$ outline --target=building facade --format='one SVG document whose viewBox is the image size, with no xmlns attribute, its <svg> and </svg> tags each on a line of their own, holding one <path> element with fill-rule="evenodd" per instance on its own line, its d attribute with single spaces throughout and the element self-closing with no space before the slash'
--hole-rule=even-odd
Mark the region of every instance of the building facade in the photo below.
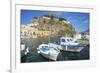
<svg viewBox="0 0 100 73">
<path fill-rule="evenodd" d="M 20 35 L 21 35 L 21 38 L 37 38 L 37 37 L 45 37 L 45 36 L 48 36 L 49 33 L 49 31 L 42 31 L 42 30 L 39 30 L 36 28 L 35 27 L 31 27 L 34 26 L 34 25 L 31 24 L 30 25 L 21 25 L 21 30 L 20 30 L 20 33 L 21 33 Z M 37 25 L 35 24 L 35 26 Z M 31 25 L 32 25 L 32 26 Z"/>
</svg>

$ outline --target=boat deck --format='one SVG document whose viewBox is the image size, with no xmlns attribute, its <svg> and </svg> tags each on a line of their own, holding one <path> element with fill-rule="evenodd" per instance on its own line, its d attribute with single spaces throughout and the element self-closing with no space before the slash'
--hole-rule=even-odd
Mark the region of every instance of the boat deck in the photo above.
<svg viewBox="0 0 100 73">
<path fill-rule="evenodd" d="M 81 47 L 77 48 L 73 48 L 75 49 L 71 48 L 68 48 L 67 51 L 74 52 L 79 52 L 84 49 L 84 47 Z"/>
</svg>

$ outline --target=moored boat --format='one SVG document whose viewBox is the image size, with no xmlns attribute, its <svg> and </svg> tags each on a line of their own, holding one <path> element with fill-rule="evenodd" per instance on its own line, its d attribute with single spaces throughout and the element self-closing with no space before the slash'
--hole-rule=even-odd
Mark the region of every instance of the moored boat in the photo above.
<svg viewBox="0 0 100 73">
<path fill-rule="evenodd" d="M 46 58 L 56 61 L 57 59 L 58 54 L 60 53 L 59 47 L 58 45 L 58 48 L 56 44 L 52 44 L 48 43 L 50 44 L 42 44 L 37 48 L 38 52 L 39 53 Z"/>
<path fill-rule="evenodd" d="M 78 40 L 74 38 L 68 37 L 61 37 L 60 40 L 60 45 L 64 48 L 61 50 L 66 50 L 67 52 L 68 48 L 69 47 L 75 47 L 79 46 Z"/>
</svg>

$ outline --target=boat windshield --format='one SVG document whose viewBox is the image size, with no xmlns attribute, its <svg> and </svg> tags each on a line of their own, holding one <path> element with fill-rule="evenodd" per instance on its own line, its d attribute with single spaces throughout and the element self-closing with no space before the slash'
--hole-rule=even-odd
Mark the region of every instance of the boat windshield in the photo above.
<svg viewBox="0 0 100 73">
<path fill-rule="evenodd" d="M 68 42 L 71 40 L 67 39 Z"/>
<path fill-rule="evenodd" d="M 42 46 L 41 50 L 44 52 L 48 51 L 49 50 L 48 46 Z"/>
<path fill-rule="evenodd" d="M 42 48 L 48 48 L 48 46 L 42 46 Z"/>
</svg>

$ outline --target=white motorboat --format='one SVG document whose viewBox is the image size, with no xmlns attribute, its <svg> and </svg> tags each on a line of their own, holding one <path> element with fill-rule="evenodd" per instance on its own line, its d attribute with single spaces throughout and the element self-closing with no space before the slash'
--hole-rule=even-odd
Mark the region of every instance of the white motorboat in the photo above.
<svg viewBox="0 0 100 73">
<path fill-rule="evenodd" d="M 77 39 L 69 37 L 61 37 L 60 40 L 60 45 L 64 48 L 61 50 L 67 50 L 69 46 L 70 47 L 75 47 L 79 45 L 78 41 L 77 40 Z"/>
<path fill-rule="evenodd" d="M 39 53 L 46 58 L 56 61 L 57 59 L 57 57 L 60 52 L 59 48 L 61 47 L 59 46 L 58 46 L 55 44 L 50 43 L 48 44 L 42 44 L 37 48 L 38 52 Z"/>
</svg>

